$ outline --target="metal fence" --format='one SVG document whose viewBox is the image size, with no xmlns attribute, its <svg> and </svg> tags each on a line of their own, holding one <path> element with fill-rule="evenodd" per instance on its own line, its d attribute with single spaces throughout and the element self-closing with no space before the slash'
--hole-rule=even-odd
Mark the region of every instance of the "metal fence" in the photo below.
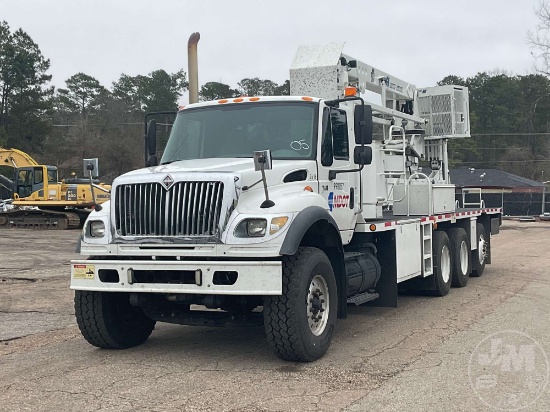
<svg viewBox="0 0 550 412">
<path fill-rule="evenodd" d="M 503 208 L 503 215 L 514 216 L 538 216 L 544 212 L 550 212 L 550 194 L 546 194 L 539 192 L 511 193 L 507 193 L 504 191 L 500 193 L 482 193 L 481 197 L 486 207 L 499 207 Z M 465 196 L 466 202 L 471 203 L 479 202 L 479 194 L 468 194 Z M 462 194 L 457 194 L 456 198 L 462 206 Z M 543 209 L 543 197 L 545 201 Z"/>
</svg>

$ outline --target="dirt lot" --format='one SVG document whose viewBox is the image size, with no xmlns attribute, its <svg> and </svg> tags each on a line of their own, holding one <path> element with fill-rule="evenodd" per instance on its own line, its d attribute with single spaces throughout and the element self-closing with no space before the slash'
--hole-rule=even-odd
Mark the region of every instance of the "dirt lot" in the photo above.
<svg viewBox="0 0 550 412">
<path fill-rule="evenodd" d="M 280 361 L 271 354 L 261 327 L 217 329 L 158 324 L 150 339 L 143 346 L 123 351 L 99 350 L 86 343 L 79 333 L 74 318 L 68 272 L 78 231 L 0 230 L 0 410 L 25 410 L 132 411 L 136 410 L 235 411 L 334 411 L 339 410 L 416 411 L 518 409 L 537 411 L 550 410 L 550 396 L 546 387 L 548 365 L 544 353 L 550 354 L 550 252 L 550 224 L 540 223 L 505 222 L 501 232 L 493 241 L 493 261 L 481 278 L 472 278 L 465 289 L 452 289 L 448 297 L 400 296 L 399 308 L 350 307 L 349 318 L 339 322 L 337 334 L 327 355 L 316 363 L 302 364 Z M 481 363 L 476 363 L 480 342 L 499 331 L 533 338 L 539 345 L 525 346 L 536 351 L 531 364 L 527 361 L 506 375 L 506 389 L 498 386 L 475 390 L 471 383 Z M 526 390 L 526 369 L 530 385 Z"/>
</svg>

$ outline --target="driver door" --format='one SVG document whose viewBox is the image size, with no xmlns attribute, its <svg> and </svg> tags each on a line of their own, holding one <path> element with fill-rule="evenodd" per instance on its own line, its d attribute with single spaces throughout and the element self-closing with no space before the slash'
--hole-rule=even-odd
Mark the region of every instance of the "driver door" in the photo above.
<svg viewBox="0 0 550 412">
<path fill-rule="evenodd" d="M 342 237 L 345 241 L 344 231 L 354 231 L 357 217 L 356 210 L 359 206 L 358 181 L 358 173 L 353 172 L 341 173 L 337 172 L 347 171 L 355 168 L 350 153 L 350 138 L 353 134 L 348 119 L 350 113 L 342 108 L 334 108 L 324 107 L 322 121 L 322 132 L 320 148 L 321 158 L 318 168 L 320 193 L 327 201 L 329 209 L 341 232 Z"/>
</svg>

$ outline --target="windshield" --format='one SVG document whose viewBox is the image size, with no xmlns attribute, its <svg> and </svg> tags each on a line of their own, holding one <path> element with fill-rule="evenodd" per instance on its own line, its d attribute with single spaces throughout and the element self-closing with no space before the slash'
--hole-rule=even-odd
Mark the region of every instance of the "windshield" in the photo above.
<svg viewBox="0 0 550 412">
<path fill-rule="evenodd" d="M 271 149 L 273 158 L 278 159 L 294 158 L 305 159 L 315 158 L 314 131 L 317 105 L 313 103 L 291 102 L 268 102 L 270 103 L 234 104 L 214 106 L 184 110 L 178 114 L 161 161 L 162 165 L 179 160 L 214 158 L 231 158 L 252 157 L 254 151 Z"/>
</svg>

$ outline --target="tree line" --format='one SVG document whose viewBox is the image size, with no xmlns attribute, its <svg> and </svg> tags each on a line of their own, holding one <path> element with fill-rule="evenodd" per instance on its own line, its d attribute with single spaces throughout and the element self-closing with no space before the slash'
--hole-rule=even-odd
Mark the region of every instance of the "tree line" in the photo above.
<svg viewBox="0 0 550 412">
<path fill-rule="evenodd" d="M 62 177 L 73 171 L 81 173 L 81 158 L 96 157 L 100 158 L 100 173 L 109 180 L 120 174 L 143 165 L 142 126 L 144 113 L 175 109 L 179 98 L 188 88 L 187 76 L 183 69 L 171 74 L 160 68 L 145 75 L 130 76 L 124 73 L 108 87 L 87 73 L 77 73 L 65 80 L 65 87 L 56 90 L 50 83 L 52 76 L 48 73 L 50 62 L 29 35 L 21 29 L 12 31 L 6 21 L 0 23 L 0 146 L 17 148 L 29 153 L 42 162 L 59 166 Z M 550 133 L 550 81 L 548 77 L 548 48 L 539 53 L 543 67 L 538 74 L 522 76 L 509 75 L 504 72 L 483 72 L 466 79 L 453 75 L 446 76 L 438 85 L 453 84 L 468 86 L 470 92 L 471 138 L 452 140 L 449 145 L 449 161 L 455 166 L 480 167 L 495 167 L 536 180 L 545 167 L 550 175 L 550 139 L 544 133 Z M 247 95 L 289 95 L 291 83 L 287 80 L 282 84 L 256 77 L 242 79 L 235 88 L 219 82 L 207 82 L 200 87 L 199 97 L 203 101 Z M 531 37 L 541 48 L 546 35 L 542 26 Z M 159 121 L 162 131 L 160 140 L 166 139 L 171 119 L 163 118 Z"/>
</svg>

